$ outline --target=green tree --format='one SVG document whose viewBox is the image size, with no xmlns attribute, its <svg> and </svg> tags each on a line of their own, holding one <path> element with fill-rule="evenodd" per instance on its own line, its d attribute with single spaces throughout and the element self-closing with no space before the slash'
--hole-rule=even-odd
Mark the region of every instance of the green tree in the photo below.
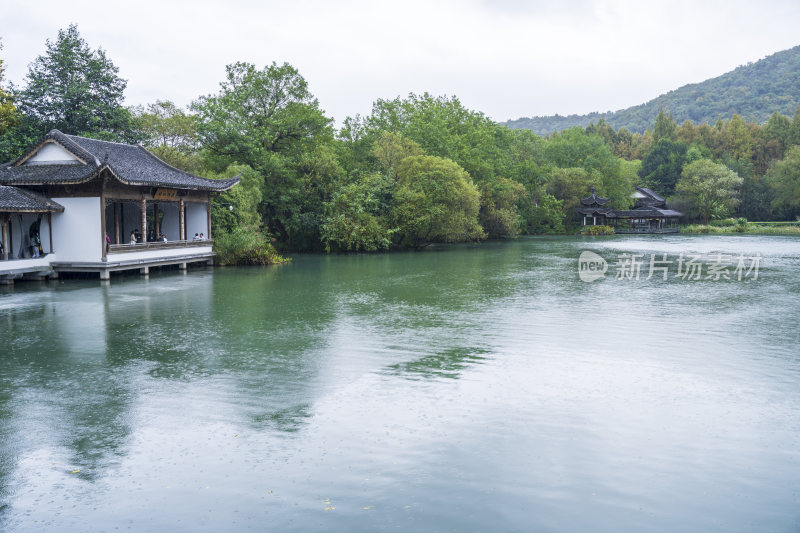
<svg viewBox="0 0 800 533">
<path fill-rule="evenodd" d="M 407 157 L 424 155 L 422 148 L 414 141 L 406 138 L 399 134 L 386 131 L 383 131 L 373 145 L 373 153 L 380 165 L 391 179 L 396 180 L 399 167 L 402 161 Z"/>
<path fill-rule="evenodd" d="M 629 206 L 632 183 L 628 174 L 623 174 L 621 160 L 613 155 L 609 147 L 598 134 L 588 134 L 581 128 L 573 128 L 550 137 L 543 148 L 543 154 L 546 164 L 564 169 L 571 168 L 581 168 L 591 175 L 594 185 L 608 195 L 612 206 L 623 209 Z M 563 196 L 557 193 L 556 197 L 565 201 L 564 209 L 570 209 L 576 204 L 567 196 Z M 578 197 L 584 197 L 589 194 L 590 186 L 577 193 Z"/>
<path fill-rule="evenodd" d="M 396 230 L 388 227 L 387 215 L 390 211 L 392 194 L 395 184 L 394 179 L 375 172 L 357 181 L 343 185 L 336 190 L 325 206 L 325 217 L 322 227 L 321 238 L 326 251 L 362 251 L 371 252 L 389 249 L 392 244 L 392 237 Z"/>
<path fill-rule="evenodd" d="M 795 110 L 792 121 L 787 145 L 800 145 L 800 105 L 798 105 Z"/>
<path fill-rule="evenodd" d="M 4 62 L 0 58 L 0 136 L 4 136 L 7 132 L 17 125 L 19 121 L 19 115 L 14 104 L 12 95 L 3 87 L 4 77 Z M 0 51 L 4 48 L 0 39 Z"/>
<path fill-rule="evenodd" d="M 17 103 L 27 127 L 26 136 L 35 140 L 49 130 L 55 128 L 69 134 L 90 136 L 112 140 L 132 140 L 132 126 L 130 111 L 123 106 L 124 91 L 128 82 L 118 76 L 118 69 L 107 56 L 103 49 L 92 50 L 73 24 L 65 30 L 59 30 L 56 41 L 47 40 L 45 53 L 37 57 L 29 67 L 25 88 L 16 94 Z"/>
<path fill-rule="evenodd" d="M 723 150 L 730 158 L 738 160 L 751 158 L 753 153 L 753 141 L 747 129 L 747 125 L 742 117 L 735 113 L 725 125 L 723 129 Z"/>
<path fill-rule="evenodd" d="M 490 183 L 485 183 L 481 189 L 482 197 L 487 199 L 482 202 L 479 221 L 489 237 L 512 237 L 518 235 L 520 231 L 522 220 L 517 206 L 525 196 L 525 190 L 524 186 L 513 180 L 500 177 Z"/>
<path fill-rule="evenodd" d="M 523 212 L 526 222 L 526 231 L 531 234 L 558 233 L 564 233 L 564 202 L 549 194 L 544 194 L 537 203 L 533 203 Z"/>
<path fill-rule="evenodd" d="M 203 160 L 197 152 L 199 147 L 197 129 L 197 116 L 187 113 L 170 101 L 164 100 L 158 100 L 144 109 L 138 108 L 134 110 L 134 120 L 143 144 L 154 154 L 169 164 L 186 171 L 194 173 L 202 172 Z"/>
<path fill-rule="evenodd" d="M 663 108 L 660 108 L 653 127 L 653 137 L 655 142 L 657 143 L 663 139 L 669 140 L 671 141 L 675 139 L 677 131 L 677 124 L 673 117 L 672 112 L 668 115 L 664 112 Z"/>
<path fill-rule="evenodd" d="M 520 138 L 512 131 L 495 123 L 483 114 L 465 108 L 456 97 L 435 97 L 426 93 L 422 95 L 411 94 L 407 97 L 390 100 L 377 100 L 373 105 L 372 113 L 360 122 L 350 118 L 339 138 L 346 137 L 351 144 L 353 153 L 366 155 L 365 145 L 374 143 L 376 139 L 387 132 L 399 135 L 418 144 L 427 155 L 450 159 L 466 170 L 481 192 L 481 208 L 483 213 L 500 213 L 496 210 L 502 203 L 507 222 L 518 219 L 517 206 L 509 206 L 506 198 L 495 197 L 494 194 L 505 195 L 509 189 L 501 183 L 503 179 L 515 179 L 530 168 L 525 164 L 521 167 L 516 166 L 511 157 Z M 492 227 L 497 230 L 508 229 L 511 235 L 516 231 L 516 225 L 503 223 Z M 492 215 L 493 222 L 498 220 Z"/>
<path fill-rule="evenodd" d="M 783 158 L 783 153 L 790 144 L 791 136 L 792 123 L 790 119 L 776 111 L 771 115 L 769 120 L 764 126 L 764 133 L 767 141 L 773 140 L 777 142 L 780 148 L 780 153 L 779 158 Z"/>
<path fill-rule="evenodd" d="M 580 199 L 588 196 L 593 188 L 598 190 L 599 195 L 602 191 L 602 183 L 599 174 L 589 172 L 582 168 L 555 168 L 550 173 L 547 180 L 546 192 L 560 201 L 562 206 L 562 212 L 566 220 L 572 220 L 575 215 L 574 209 L 579 205 Z"/>
<path fill-rule="evenodd" d="M 419 247 L 435 242 L 457 242 L 481 239 L 486 236 L 478 222 L 480 195 L 467 172 L 453 161 L 433 156 L 414 156 L 403 159 L 398 172 L 398 181 L 393 200 L 393 224 L 398 228 L 397 239 L 401 247 Z"/>
<path fill-rule="evenodd" d="M 245 163 L 260 173 L 264 182 L 261 212 L 265 224 L 278 235 L 285 246 L 295 249 L 320 248 L 319 235 L 323 207 L 342 171 L 332 148 L 333 138 L 331 119 L 325 116 L 317 100 L 310 92 L 306 81 L 295 68 L 286 63 L 258 69 L 252 64 L 240 62 L 226 66 L 226 80 L 222 82 L 218 94 L 201 97 L 190 106 L 198 118 L 198 137 L 207 154 L 207 161 L 218 170 L 233 162 Z"/>
<path fill-rule="evenodd" d="M 707 159 L 702 159 L 686 165 L 676 188 L 682 200 L 693 209 L 696 214 L 707 224 L 710 218 L 724 218 L 739 204 L 739 190 L 743 183 L 743 179 L 723 164 L 719 164 Z"/>
<path fill-rule="evenodd" d="M 800 211 L 800 145 L 790 148 L 784 160 L 776 162 L 769 170 L 766 175 L 766 182 L 773 193 L 772 208 L 781 210 L 784 217 L 796 216 Z"/>
<path fill-rule="evenodd" d="M 657 142 L 643 160 L 638 174 L 644 186 L 650 187 L 658 193 L 666 197 L 673 193 L 681 175 L 685 161 L 687 148 L 683 142 L 663 138 Z"/>
<path fill-rule="evenodd" d="M 218 174 L 207 171 L 205 177 L 213 179 L 224 178 L 240 175 L 240 183 L 228 191 L 221 193 L 212 203 L 212 211 L 213 223 L 216 233 L 224 232 L 231 233 L 238 227 L 261 228 L 260 206 L 263 195 L 263 180 L 260 174 L 247 165 L 237 164 L 232 164 Z"/>
</svg>

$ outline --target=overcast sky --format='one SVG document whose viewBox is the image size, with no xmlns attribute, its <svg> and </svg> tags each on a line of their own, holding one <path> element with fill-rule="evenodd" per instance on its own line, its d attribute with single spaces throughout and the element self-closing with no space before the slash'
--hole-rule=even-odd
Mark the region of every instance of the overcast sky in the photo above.
<svg viewBox="0 0 800 533">
<path fill-rule="evenodd" d="M 58 30 L 74 22 L 92 48 L 103 47 L 128 83 L 126 93 L 127 105 L 143 104 L 166 98 L 184 107 L 201 95 L 217 92 L 226 64 L 244 60 L 259 65 L 288 62 L 300 70 L 325 112 L 340 123 L 347 115 L 369 114 L 373 100 L 423 92 L 458 96 L 464 105 L 499 121 L 526 116 L 615 110 L 639 104 L 680 86 L 719 75 L 743 64 L 800 44 L 800 0 L 721 1 L 521 0 L 288 1 L 142 0 L 127 2 L 80 0 L 58 1 L 0 0 L 0 27 L 7 78 L 22 85 L 29 63 L 44 51 L 45 39 L 55 40 Z"/>
</svg>

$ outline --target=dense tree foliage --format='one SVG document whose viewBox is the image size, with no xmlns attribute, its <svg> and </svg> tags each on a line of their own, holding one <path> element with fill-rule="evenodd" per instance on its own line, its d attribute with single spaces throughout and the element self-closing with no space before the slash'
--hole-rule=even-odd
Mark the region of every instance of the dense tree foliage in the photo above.
<svg viewBox="0 0 800 533">
<path fill-rule="evenodd" d="M 377 100 L 368 116 L 347 117 L 336 132 L 299 71 L 287 63 L 259 67 L 246 63 L 229 64 L 218 93 L 199 97 L 187 111 L 164 99 L 132 110 L 121 107 L 124 82 L 102 50 L 92 51 L 70 25 L 30 68 L 26 87 L 3 93 L 0 62 L 0 149 L 9 161 L 52 126 L 69 133 L 141 142 L 170 165 L 213 179 L 241 175 L 241 184 L 215 199 L 212 213 L 217 237 L 229 263 L 262 261 L 277 249 L 297 251 L 366 252 L 423 247 L 427 244 L 577 231 L 574 207 L 593 190 L 611 199 L 611 207 L 627 209 L 635 186 L 649 186 L 684 211 L 686 222 L 734 215 L 758 220 L 793 219 L 800 211 L 800 107 L 790 117 L 778 110 L 764 118 L 763 125 L 734 114 L 711 124 L 684 120 L 680 113 L 664 104 L 648 116 L 652 129 L 616 128 L 605 119 L 542 137 L 527 129 L 511 129 L 463 106 L 457 98 L 425 94 Z M 103 79 L 107 93 L 98 97 L 91 84 Z M 71 67 L 78 73 L 71 77 L 65 74 Z"/>
<path fill-rule="evenodd" d="M 779 52 L 754 63 L 741 66 L 732 71 L 715 78 L 699 83 L 687 85 L 660 96 L 644 104 L 613 112 L 563 116 L 541 116 L 507 121 L 507 125 L 513 128 L 526 128 L 543 135 L 577 126 L 583 127 L 602 119 L 614 127 L 641 133 L 653 125 L 660 108 L 672 114 L 679 123 L 689 119 L 695 123 L 714 123 L 718 118 L 729 119 L 737 114 L 755 122 L 765 123 L 774 111 L 789 116 L 800 103 L 800 45 L 791 49 Z"/>
<path fill-rule="evenodd" d="M 778 210 L 786 217 L 797 217 L 800 212 L 800 146 L 793 146 L 784 160 L 776 162 L 772 168 L 767 172 L 766 178 L 769 188 L 773 191 L 772 207 Z"/>
<path fill-rule="evenodd" d="M 111 140 L 129 142 L 139 140 L 134 136 L 137 132 L 132 122 L 130 110 L 123 106 L 123 92 L 128 82 L 118 76 L 118 69 L 108 57 L 103 49 L 92 50 L 88 44 L 80 35 L 76 25 L 70 25 L 67 29 L 59 31 L 55 41 L 47 40 L 45 53 L 37 57 L 29 66 L 25 85 L 22 89 L 13 91 L 14 102 L 20 114 L 20 122 L 4 135 L 0 143 L 0 157 L 7 159 L 36 142 L 48 131 L 54 128 L 74 134 Z"/>
<path fill-rule="evenodd" d="M 207 158 L 212 167 L 220 169 L 233 162 L 246 164 L 260 173 L 264 180 L 262 210 L 267 227 L 280 236 L 280 240 L 292 248 L 318 248 L 322 208 L 340 171 L 338 162 L 332 150 L 333 136 L 330 119 L 326 117 L 308 88 L 307 81 L 289 64 L 274 64 L 259 70 L 255 65 L 240 62 L 228 66 L 226 80 L 221 83 L 219 94 L 200 97 L 191 107 L 197 115 L 199 141 L 207 152 Z"/>
<path fill-rule="evenodd" d="M 197 117 L 176 106 L 172 101 L 159 100 L 154 103 L 147 105 L 145 109 L 137 108 L 133 110 L 134 123 L 142 143 L 153 153 L 166 162 L 176 167 L 195 173 L 201 173 L 204 165 L 202 157 L 198 154 L 199 142 L 197 128 Z"/>
<path fill-rule="evenodd" d="M 19 115 L 14 104 L 12 94 L 3 86 L 4 80 L 4 68 L 3 59 L 0 57 L 0 136 L 4 136 L 7 132 L 17 125 L 19 119 Z M 3 48 L 2 43 L 0 39 L 0 52 Z"/>
<path fill-rule="evenodd" d="M 409 156 L 401 162 L 398 172 L 397 188 L 394 195 L 393 218 L 398 230 L 398 242 L 402 245 L 418 247 L 433 242 L 455 242 L 475 240 L 484 237 L 484 232 L 478 222 L 479 200 L 480 196 L 468 173 L 452 160 L 431 156 Z"/>
<path fill-rule="evenodd" d="M 643 160 L 638 174 L 642 184 L 652 189 L 656 192 L 666 197 L 674 193 L 677 184 L 686 160 L 687 149 L 686 144 L 681 141 L 672 141 L 667 138 L 661 138 Z"/>
<path fill-rule="evenodd" d="M 685 166 L 675 190 L 683 197 L 685 205 L 689 206 L 707 225 L 711 218 L 723 218 L 728 216 L 739 203 L 738 191 L 744 180 L 723 164 L 717 163 L 707 159 L 701 159 Z"/>
<path fill-rule="evenodd" d="M 123 93 L 128 82 L 118 76 L 118 69 L 107 56 L 103 49 L 92 50 L 78 32 L 77 26 L 71 25 L 65 30 L 60 30 L 55 41 L 47 40 L 45 53 L 37 57 L 29 67 L 25 88 L 16 94 L 18 106 L 24 118 L 40 134 L 54 128 L 82 135 L 89 135 L 110 139 L 126 140 L 130 129 L 130 114 L 123 104 Z"/>
</svg>

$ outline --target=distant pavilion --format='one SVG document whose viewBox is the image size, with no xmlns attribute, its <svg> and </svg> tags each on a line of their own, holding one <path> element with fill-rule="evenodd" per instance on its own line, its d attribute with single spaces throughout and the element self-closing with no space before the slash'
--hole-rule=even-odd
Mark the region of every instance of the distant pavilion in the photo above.
<svg viewBox="0 0 800 533">
<path fill-rule="evenodd" d="M 637 187 L 631 196 L 634 200 L 634 207 L 629 210 L 615 210 L 607 206 L 610 198 L 602 198 L 596 195 L 594 189 L 589 197 L 580 200 L 581 206 L 576 208 L 577 214 L 582 217 L 582 226 L 607 225 L 614 227 L 616 233 L 675 233 L 679 232 L 678 221 L 683 214 L 668 207 L 666 200 L 648 188 Z"/>
</svg>

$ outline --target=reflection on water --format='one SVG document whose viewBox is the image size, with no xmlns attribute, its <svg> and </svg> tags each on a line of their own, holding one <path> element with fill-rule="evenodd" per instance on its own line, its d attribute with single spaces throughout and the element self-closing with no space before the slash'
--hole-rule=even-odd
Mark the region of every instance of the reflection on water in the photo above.
<svg viewBox="0 0 800 533">
<path fill-rule="evenodd" d="M 347 531 L 395 530 L 614 531 L 800 531 L 800 371 L 799 240 L 779 237 L 640 237 L 542 238 L 373 256 L 299 256 L 291 265 L 262 269 L 219 269 L 116 278 L 106 287 L 87 280 L 0 288 L 0 331 L 5 347 L 0 358 L 0 529 L 11 531 L 105 531 L 125 527 L 140 531 L 224 531 L 244 529 Z M 604 279 L 587 285 L 577 278 L 577 256 L 586 248 L 610 260 L 618 253 L 762 253 L 762 272 L 757 282 Z"/>
<path fill-rule="evenodd" d="M 443 378 L 458 378 L 462 370 L 471 365 L 482 362 L 489 351 L 480 349 L 466 348 L 452 348 L 439 353 L 430 355 L 411 361 L 393 364 L 388 367 L 391 374 L 404 375 L 408 377 Z"/>
</svg>

